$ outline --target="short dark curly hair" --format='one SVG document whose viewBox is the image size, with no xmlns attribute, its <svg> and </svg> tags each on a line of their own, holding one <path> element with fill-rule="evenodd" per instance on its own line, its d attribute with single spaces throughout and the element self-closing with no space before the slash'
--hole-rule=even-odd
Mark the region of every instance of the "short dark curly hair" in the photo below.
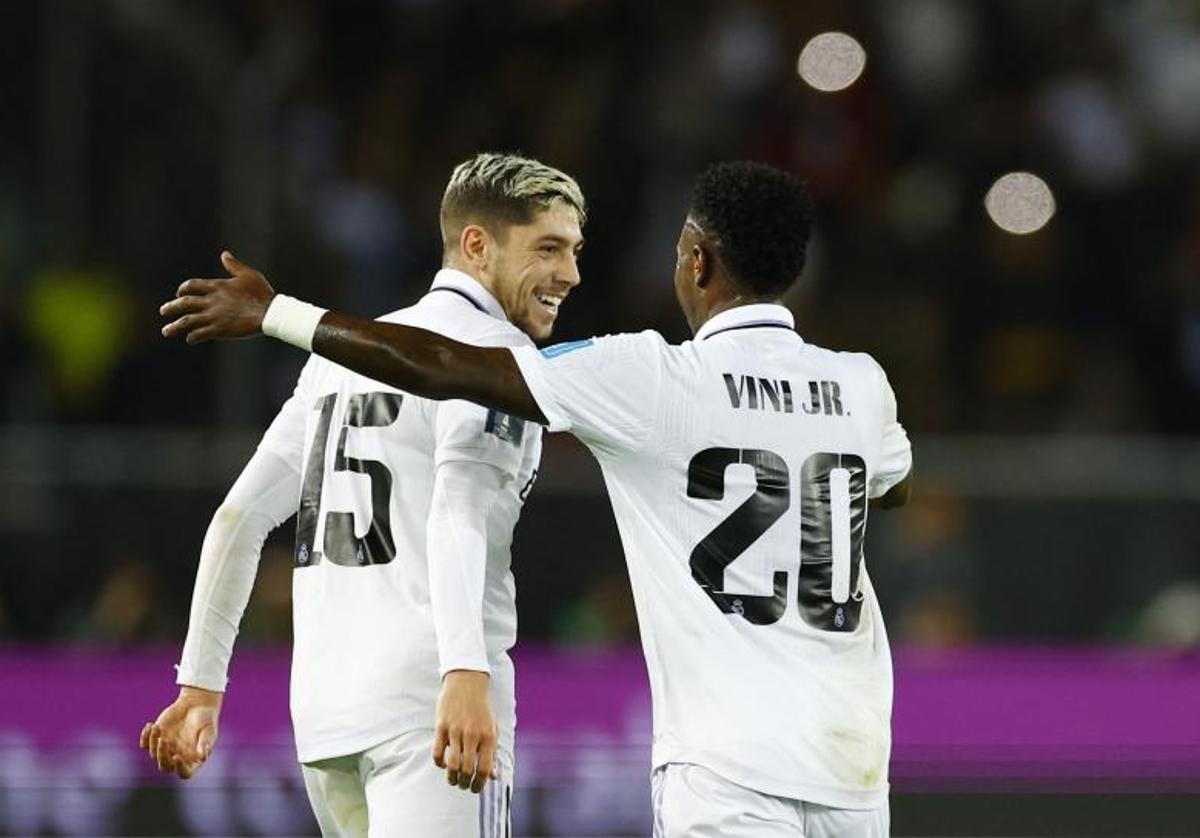
<svg viewBox="0 0 1200 838">
<path fill-rule="evenodd" d="M 806 187 L 790 174 L 765 164 L 748 161 L 714 163 L 698 178 L 688 215 L 709 233 L 719 239 L 720 253 L 733 281 L 759 296 L 783 295 L 799 277 L 805 265 L 812 220 L 812 203 Z"/>
</svg>

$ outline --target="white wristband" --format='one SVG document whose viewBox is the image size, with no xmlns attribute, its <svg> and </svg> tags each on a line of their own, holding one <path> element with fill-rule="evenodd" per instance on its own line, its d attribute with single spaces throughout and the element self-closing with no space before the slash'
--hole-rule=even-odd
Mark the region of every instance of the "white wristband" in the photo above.
<svg viewBox="0 0 1200 838">
<path fill-rule="evenodd" d="M 321 319 L 328 310 L 282 294 L 276 294 L 263 317 L 261 328 L 263 335 L 276 338 L 311 353 L 314 334 Z"/>
</svg>

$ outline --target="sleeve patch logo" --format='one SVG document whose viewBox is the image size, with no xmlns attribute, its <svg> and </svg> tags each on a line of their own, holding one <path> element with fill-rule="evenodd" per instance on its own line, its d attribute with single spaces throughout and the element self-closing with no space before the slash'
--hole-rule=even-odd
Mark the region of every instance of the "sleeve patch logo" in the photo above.
<svg viewBox="0 0 1200 838">
<path fill-rule="evenodd" d="M 579 340 L 555 344 L 539 351 L 545 359 L 552 359 L 571 352 L 588 347 L 594 343 L 594 339 L 590 338 Z"/>
<path fill-rule="evenodd" d="M 489 409 L 485 423 L 485 432 L 492 434 L 501 440 L 518 447 L 523 440 L 525 421 L 512 415 Z"/>
</svg>

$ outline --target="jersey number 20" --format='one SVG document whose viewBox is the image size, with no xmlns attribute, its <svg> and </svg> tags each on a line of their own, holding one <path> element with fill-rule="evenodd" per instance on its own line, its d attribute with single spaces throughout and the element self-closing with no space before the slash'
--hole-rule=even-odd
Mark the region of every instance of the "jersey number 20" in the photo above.
<svg viewBox="0 0 1200 838">
<path fill-rule="evenodd" d="M 849 632 L 858 626 L 862 599 L 851 593 L 857 589 L 866 519 L 866 469 L 862 457 L 850 454 L 816 453 L 807 458 L 801 468 L 799 484 L 801 525 L 798 606 L 804 622 L 819 630 Z M 773 593 L 762 595 L 732 593 L 724 589 L 724 570 L 785 513 L 791 504 L 791 479 L 786 461 L 774 452 L 756 449 L 709 448 L 695 455 L 689 464 L 687 496 L 698 499 L 720 500 L 724 495 L 726 468 L 737 463 L 753 467 L 756 479 L 756 491 L 706 536 L 694 549 L 689 560 L 693 578 L 723 613 L 737 613 L 756 626 L 772 624 L 781 618 L 787 607 L 788 571 L 779 569 L 773 573 Z"/>
<path fill-rule="evenodd" d="M 370 478 L 372 506 L 370 522 L 366 533 L 361 539 L 355 536 L 354 513 L 329 511 L 326 516 L 323 542 L 324 556 L 314 545 L 324 486 L 324 468 L 330 428 L 337 397 L 336 392 L 318 399 L 315 409 L 319 411 L 318 423 L 304 474 L 297 523 L 295 567 L 315 566 L 324 558 L 335 564 L 354 567 L 391 562 L 396 554 L 390 518 L 390 502 L 393 478 L 386 465 L 378 461 L 349 457 L 344 454 L 349 428 L 387 427 L 396 421 L 402 400 L 400 393 L 373 392 L 350 395 L 338 440 L 332 471 L 365 474 Z"/>
</svg>

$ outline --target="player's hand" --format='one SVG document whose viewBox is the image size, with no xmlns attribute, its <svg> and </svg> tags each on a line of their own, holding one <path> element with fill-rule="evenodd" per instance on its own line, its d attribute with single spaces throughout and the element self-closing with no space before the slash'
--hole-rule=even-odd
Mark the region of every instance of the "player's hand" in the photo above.
<svg viewBox="0 0 1200 838">
<path fill-rule="evenodd" d="M 198 688 L 183 686 L 176 700 L 162 711 L 154 722 L 145 724 L 140 735 L 139 746 L 146 750 L 163 773 L 174 773 L 182 779 L 190 779 L 206 761 L 216 741 L 218 730 L 218 719 L 224 694 Z"/>
<path fill-rule="evenodd" d="M 190 279 L 180 284 L 175 298 L 160 307 L 160 314 L 171 321 L 161 329 L 165 337 L 184 335 L 189 345 L 215 339 L 230 339 L 254 336 L 260 333 L 262 321 L 275 293 L 262 273 L 240 262 L 228 250 L 221 253 L 221 262 L 231 277 L 223 279 Z"/>
<path fill-rule="evenodd" d="M 445 675 L 436 710 L 436 727 L 433 758 L 438 767 L 446 769 L 448 783 L 476 793 L 481 792 L 488 780 L 498 777 L 496 754 L 498 743 L 498 729 L 490 706 L 488 673 L 468 670 L 454 670 Z"/>
</svg>

